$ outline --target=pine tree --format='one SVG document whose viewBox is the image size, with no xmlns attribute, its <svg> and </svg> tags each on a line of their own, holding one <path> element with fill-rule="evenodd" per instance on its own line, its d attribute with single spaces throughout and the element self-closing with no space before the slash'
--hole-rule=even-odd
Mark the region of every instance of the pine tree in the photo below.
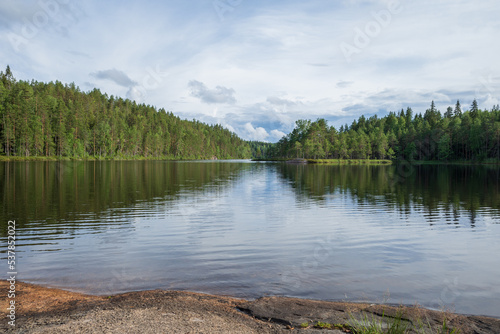
<svg viewBox="0 0 500 334">
<path fill-rule="evenodd" d="M 412 108 L 408 107 L 407 108 L 406 113 L 405 118 L 406 116 L 406 123 L 407 125 L 411 124 L 411 122 L 413 118 L 413 112 Z"/>
<path fill-rule="evenodd" d="M 460 117 L 462 116 L 462 112 L 461 107 L 459 100 L 457 100 L 454 111 L 454 116 L 456 117 Z"/>
<path fill-rule="evenodd" d="M 471 105 L 471 109 L 470 112 L 472 118 L 475 119 L 478 115 L 479 110 L 477 101 L 478 100 L 474 99 Z"/>
</svg>

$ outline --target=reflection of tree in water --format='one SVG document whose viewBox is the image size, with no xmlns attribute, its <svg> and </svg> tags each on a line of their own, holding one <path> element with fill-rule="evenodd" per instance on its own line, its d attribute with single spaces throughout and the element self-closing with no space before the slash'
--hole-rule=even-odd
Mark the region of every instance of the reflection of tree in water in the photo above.
<svg viewBox="0 0 500 334">
<path fill-rule="evenodd" d="M 207 187 L 224 189 L 232 178 L 236 177 L 244 164 L 207 162 L 192 163 L 153 161 L 63 161 L 61 162 L 12 162 L 0 164 L 0 198 L 2 198 L 1 220 L 0 225 L 6 225 L 8 220 L 16 220 L 18 228 L 42 227 L 52 235 L 58 233 L 73 234 L 83 227 L 97 231 L 104 231 L 114 226 L 121 228 L 127 225 L 132 225 L 132 220 L 127 218 L 135 206 L 140 206 L 144 210 L 152 209 L 161 205 L 165 205 L 179 197 L 182 192 L 196 193 L 202 191 Z M 6 227 L 1 229 L 2 237 L 7 231 Z"/>
<path fill-rule="evenodd" d="M 282 177 L 295 191 L 302 201 L 306 199 L 322 202 L 338 195 L 348 196 L 355 202 L 361 205 L 369 205 L 398 211 L 402 217 L 409 217 L 412 212 L 422 212 L 431 225 L 444 219 L 449 224 L 459 224 L 462 213 L 467 210 L 467 219 L 474 227 L 478 213 L 483 212 L 498 215 L 500 208 L 500 168 L 493 166 L 447 166 L 441 165 L 435 166 L 427 165 L 413 166 L 410 170 L 408 177 L 398 177 L 398 166 L 374 166 L 302 165 L 282 164 L 277 167 Z"/>
</svg>

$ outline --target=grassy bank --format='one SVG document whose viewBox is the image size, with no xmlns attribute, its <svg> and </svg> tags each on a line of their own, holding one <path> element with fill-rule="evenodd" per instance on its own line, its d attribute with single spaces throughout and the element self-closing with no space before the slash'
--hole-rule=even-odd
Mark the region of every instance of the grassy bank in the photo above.
<svg viewBox="0 0 500 334">
<path fill-rule="evenodd" d="M 0 156 L 0 162 L 5 161 L 138 161 L 142 160 L 161 161 L 174 161 L 205 160 L 212 160 L 210 159 L 194 159 L 188 159 L 176 158 L 169 156 L 152 157 L 130 156 L 101 157 L 97 156 L 97 157 L 90 156 L 86 157 L 70 157 L 48 156 L 30 156 L 26 157 L 14 156 Z M 218 160 L 224 160 L 223 158 Z"/>
<path fill-rule="evenodd" d="M 307 159 L 308 164 L 309 163 L 316 164 L 329 164 L 342 165 L 346 164 L 348 165 L 352 164 L 367 165 L 388 165 L 392 164 L 392 160 L 370 159 Z"/>
<path fill-rule="evenodd" d="M 403 163 L 409 163 L 413 165 L 500 165 L 500 160 L 494 160 L 490 159 L 482 161 L 443 161 L 435 160 L 423 161 L 415 160 L 411 161 L 401 160 L 372 159 L 300 159 L 278 158 L 269 158 L 267 159 L 252 159 L 252 161 L 271 162 L 301 162 L 313 164 L 349 165 L 387 165 Z"/>
<path fill-rule="evenodd" d="M 0 154 L 0 162 L 5 161 L 55 161 L 66 160 L 70 160 L 72 159 L 61 157 L 47 157 L 43 156 L 35 157 L 29 157 L 9 156 L 1 156 Z"/>
<path fill-rule="evenodd" d="M 324 164 L 347 165 L 356 164 L 377 165 L 388 165 L 392 164 L 392 160 L 386 160 L 364 159 L 302 159 L 296 158 L 292 159 L 288 158 L 269 158 L 265 159 L 252 159 L 252 161 L 269 162 L 292 162 L 301 163 L 320 164 Z"/>
</svg>

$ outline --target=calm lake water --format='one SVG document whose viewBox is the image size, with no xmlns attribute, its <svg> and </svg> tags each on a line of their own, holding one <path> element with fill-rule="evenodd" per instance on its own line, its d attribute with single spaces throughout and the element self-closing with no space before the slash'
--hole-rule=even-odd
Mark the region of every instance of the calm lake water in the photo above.
<svg viewBox="0 0 500 334">
<path fill-rule="evenodd" d="M 500 171 L 499 167 L 469 166 L 323 166 L 237 161 L 204 162 L 119 161 L 115 162 L 20 162 L 0 163 L 1 229 L 0 254 L 4 278 L 7 272 L 6 248 L 7 221 L 16 219 L 18 279 L 38 284 L 94 294 L 112 294 L 128 291 L 159 288 L 196 291 L 250 298 L 266 295 L 282 295 L 327 300 L 340 300 L 416 304 L 438 309 L 444 308 L 462 313 L 500 316 Z"/>
</svg>

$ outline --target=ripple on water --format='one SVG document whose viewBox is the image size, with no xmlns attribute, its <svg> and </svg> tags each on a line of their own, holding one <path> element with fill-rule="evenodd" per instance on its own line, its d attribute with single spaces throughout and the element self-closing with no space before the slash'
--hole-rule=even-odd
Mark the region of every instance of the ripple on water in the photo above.
<svg viewBox="0 0 500 334">
<path fill-rule="evenodd" d="M 141 161 L 123 165 L 122 176 L 98 190 L 90 178 L 88 185 L 80 184 L 78 198 L 69 196 L 64 204 L 58 199 L 37 210 L 49 209 L 42 218 L 30 211 L 30 205 L 5 203 L 10 216 L 28 216 L 27 220 L 18 230 L 17 238 L 23 279 L 30 282 L 70 288 L 77 291 L 107 294 L 136 290 L 160 288 L 182 289 L 247 297 L 277 294 L 320 299 L 339 299 L 418 303 L 426 306 L 453 305 L 457 311 L 500 316 L 500 292 L 496 281 L 500 273 L 496 254 L 500 252 L 500 218 L 495 189 L 487 189 L 489 196 L 474 196 L 476 184 L 489 186 L 481 180 L 455 180 L 446 187 L 435 187 L 437 180 L 421 182 L 421 178 L 439 178 L 438 172 L 421 175 L 421 171 L 397 184 L 385 184 L 387 168 L 320 167 L 254 164 L 227 164 L 166 163 L 148 165 L 149 178 L 141 179 Z M 124 196 L 108 195 L 111 189 L 126 189 Z M 5 257 L 5 242 L 0 240 L 1 255 Z M 451 169 L 442 178 L 450 178 Z M 106 171 L 107 161 L 100 166 Z"/>
</svg>

